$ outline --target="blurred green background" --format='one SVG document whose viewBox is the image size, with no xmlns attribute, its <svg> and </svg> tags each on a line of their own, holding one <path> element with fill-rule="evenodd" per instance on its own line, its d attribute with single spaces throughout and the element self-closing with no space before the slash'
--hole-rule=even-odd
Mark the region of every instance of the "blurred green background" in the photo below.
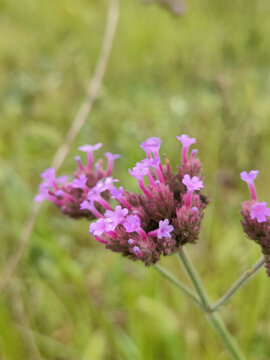
<svg viewBox="0 0 270 360">
<path fill-rule="evenodd" d="M 144 155 L 138 145 L 150 135 L 163 138 L 162 152 L 166 152 L 174 167 L 180 162 L 180 145 L 174 136 L 184 133 L 196 137 L 200 157 L 204 165 L 206 192 L 212 200 L 204 218 L 201 238 L 197 246 L 189 246 L 187 250 L 201 273 L 212 299 L 216 300 L 244 270 L 259 258 L 260 252 L 256 245 L 247 240 L 241 230 L 239 211 L 241 201 L 248 198 L 248 191 L 238 174 L 243 170 L 260 169 L 257 183 L 259 199 L 267 201 L 270 197 L 270 111 L 269 102 L 270 80 L 269 71 L 270 49 L 269 39 L 270 27 L 269 16 L 270 4 L 268 0 L 245 1 L 190 0 L 184 17 L 175 17 L 159 6 L 142 4 L 136 0 L 121 0 L 118 30 L 103 85 L 90 117 L 74 143 L 59 175 L 75 170 L 74 156 L 78 154 L 77 147 L 83 144 L 103 142 L 103 151 L 117 152 L 124 156 L 117 162 L 114 174 L 125 188 L 136 189 L 136 184 L 126 170 Z M 224 360 L 228 358 L 202 313 L 152 269 L 107 251 L 88 235 L 89 222 L 66 219 L 52 204 L 46 203 L 42 208 L 29 244 L 17 271 L 8 288 L 0 297 L 0 360 L 42 359 L 57 360 Z M 0 165 L 0 223 L 1 227 L 0 266 L 1 273 L 18 246 L 18 238 L 40 181 L 39 175 L 50 163 L 83 99 L 88 81 L 93 72 L 100 49 L 107 13 L 107 2 L 103 0 L 23 0 L 0 0 L 0 156 Z M 270 318 L 269 314 L 270 282 L 263 270 L 220 311 L 230 330 L 236 337 L 248 359 L 270 360 Z M 174 257 L 163 258 L 161 263 L 186 282 L 185 275 Z"/>
</svg>

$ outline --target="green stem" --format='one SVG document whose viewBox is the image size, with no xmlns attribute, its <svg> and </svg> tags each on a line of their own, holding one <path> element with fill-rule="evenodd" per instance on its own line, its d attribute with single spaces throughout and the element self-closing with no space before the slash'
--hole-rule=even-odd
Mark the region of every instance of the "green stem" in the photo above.
<svg viewBox="0 0 270 360">
<path fill-rule="evenodd" d="M 211 304 L 205 289 L 201 280 L 197 272 L 192 263 L 182 248 L 179 252 L 178 257 L 188 276 L 201 301 L 204 306 L 204 310 L 206 314 L 208 319 L 212 326 L 216 334 L 217 334 L 233 360 L 245 360 L 245 358 L 234 339 L 228 331 L 220 315 L 216 312 L 211 312 Z"/>
<path fill-rule="evenodd" d="M 234 294 L 237 291 L 251 278 L 252 278 L 259 269 L 264 265 L 266 260 L 264 256 L 263 256 L 255 263 L 251 269 L 247 271 L 243 274 L 240 277 L 231 287 L 220 299 L 211 306 L 211 311 L 215 311 L 216 310 L 227 302 Z"/>
<path fill-rule="evenodd" d="M 165 269 L 158 265 L 154 265 L 154 267 L 159 273 L 173 284 L 179 289 L 183 292 L 193 301 L 201 308 L 203 308 L 201 303 L 197 296 L 186 286 L 172 275 L 172 274 Z"/>
</svg>

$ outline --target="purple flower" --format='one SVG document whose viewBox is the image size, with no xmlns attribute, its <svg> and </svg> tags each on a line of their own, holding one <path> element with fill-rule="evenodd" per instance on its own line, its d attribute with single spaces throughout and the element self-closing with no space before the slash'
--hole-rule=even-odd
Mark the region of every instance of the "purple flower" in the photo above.
<svg viewBox="0 0 270 360">
<path fill-rule="evenodd" d="M 41 174 L 41 178 L 43 178 L 48 185 L 51 186 L 55 183 L 55 176 L 56 178 L 55 169 L 53 168 L 49 168 L 47 169 L 43 172 Z"/>
<path fill-rule="evenodd" d="M 78 177 L 80 178 L 75 178 L 72 183 L 72 187 L 74 188 L 78 188 L 82 189 L 86 188 L 87 178 L 85 174 L 83 174 Z"/>
<path fill-rule="evenodd" d="M 88 156 L 87 163 L 87 168 L 92 169 L 93 165 L 93 152 L 99 149 L 102 145 L 102 143 L 98 143 L 94 145 L 84 145 L 78 148 L 78 150 L 82 151 L 87 153 L 87 158 Z"/>
<path fill-rule="evenodd" d="M 84 145 L 79 147 L 78 150 L 89 153 L 93 153 L 92 152 L 97 150 L 102 147 L 102 143 L 98 143 L 94 145 Z"/>
<path fill-rule="evenodd" d="M 93 205 L 91 205 L 90 201 L 86 200 L 84 200 L 80 205 L 80 209 L 83 210 L 89 210 L 91 211 Z"/>
<path fill-rule="evenodd" d="M 245 171 L 241 172 L 240 176 L 242 180 L 246 182 L 248 184 L 254 183 L 253 182 L 256 178 L 259 172 L 258 170 L 252 170 L 248 173 Z"/>
<path fill-rule="evenodd" d="M 121 185 L 117 190 L 117 188 L 113 186 L 110 190 L 111 194 L 111 197 L 115 199 L 117 199 L 121 198 L 123 192 L 123 188 Z"/>
<path fill-rule="evenodd" d="M 106 175 L 109 176 L 110 176 L 113 169 L 114 160 L 121 157 L 121 155 L 117 154 L 113 154 L 109 152 L 106 152 L 105 155 L 107 157 L 108 161 L 108 165 Z"/>
<path fill-rule="evenodd" d="M 131 215 L 127 216 L 124 223 L 123 224 L 125 228 L 128 233 L 134 232 L 140 229 L 141 221 L 140 223 L 140 218 L 136 215 Z"/>
<path fill-rule="evenodd" d="M 143 178 L 144 176 L 148 174 L 148 170 L 145 164 L 137 163 L 136 162 L 136 166 L 131 170 L 129 168 L 129 173 L 138 180 L 144 179 Z"/>
<path fill-rule="evenodd" d="M 99 181 L 102 182 L 104 185 L 104 191 L 107 190 L 109 190 L 110 191 L 113 186 L 114 182 L 119 182 L 119 180 L 117 179 L 112 178 L 114 177 L 106 177 L 108 178 L 104 178 L 106 179 L 104 180 Z"/>
<path fill-rule="evenodd" d="M 149 169 L 143 164 L 139 163 L 136 163 L 136 166 L 131 171 L 129 168 L 129 173 L 138 180 L 139 186 L 146 196 L 151 196 L 150 192 L 147 189 L 144 185 L 143 181 L 143 177 L 149 173 Z"/>
<path fill-rule="evenodd" d="M 250 214 L 251 219 L 255 219 L 256 218 L 259 223 L 265 222 L 267 221 L 267 217 L 270 216 L 270 208 L 267 208 L 267 203 L 265 202 L 260 202 L 262 203 L 257 203 L 252 206 Z"/>
<path fill-rule="evenodd" d="M 151 152 L 153 153 L 155 157 L 159 156 L 159 149 L 162 142 L 162 140 L 156 137 L 150 137 L 139 146 L 145 151 L 148 158 L 151 158 Z"/>
<path fill-rule="evenodd" d="M 49 190 L 49 188 L 47 184 L 45 183 L 41 183 L 39 186 L 39 194 L 35 196 L 34 201 L 37 202 L 41 202 L 46 199 L 47 199 L 48 194 Z"/>
<path fill-rule="evenodd" d="M 182 181 L 185 186 L 186 186 L 189 191 L 192 191 L 199 190 L 204 187 L 203 183 L 197 176 L 193 176 L 192 179 L 189 174 L 185 174 Z"/>
<path fill-rule="evenodd" d="M 129 245 L 133 245 L 134 244 L 134 240 L 133 239 L 129 239 L 128 242 Z"/>
<path fill-rule="evenodd" d="M 196 139 L 194 138 L 190 138 L 188 135 L 184 134 L 180 136 L 176 136 L 177 139 L 181 142 L 183 146 L 182 153 L 182 160 L 183 164 L 187 165 L 188 155 L 188 150 L 190 146 L 196 142 Z"/>
<path fill-rule="evenodd" d="M 254 185 L 254 181 L 256 178 L 259 172 L 258 170 L 252 170 L 248 173 L 245 171 L 243 171 L 240 175 L 241 179 L 247 183 L 251 194 L 251 198 L 252 200 L 257 201 L 257 197 L 256 190 Z"/>
<path fill-rule="evenodd" d="M 128 213 L 128 209 L 124 208 L 122 208 L 119 204 L 117 207 L 116 205 L 115 211 L 107 210 L 105 213 L 105 217 L 111 221 L 113 225 L 113 229 L 118 225 L 124 221 L 126 216 Z"/>
<path fill-rule="evenodd" d="M 62 185 L 67 183 L 69 177 L 65 175 L 61 176 L 60 176 L 56 178 L 56 181 L 57 183 Z"/>
<path fill-rule="evenodd" d="M 171 238 L 171 234 L 170 234 L 174 229 L 174 227 L 173 226 L 169 224 L 169 220 L 167 219 L 163 220 L 165 221 L 159 221 L 159 228 L 157 233 L 157 237 L 160 239 L 164 237 L 165 238 Z"/>
<path fill-rule="evenodd" d="M 111 222 L 107 219 L 100 218 L 95 222 L 90 224 L 89 232 L 93 235 L 96 236 L 100 236 L 109 231 L 111 231 L 113 230 L 113 226 Z"/>
<path fill-rule="evenodd" d="M 83 170 L 82 162 L 81 161 L 81 157 L 79 156 L 75 156 L 75 160 L 77 164 L 79 169 L 82 170 Z"/>
<path fill-rule="evenodd" d="M 177 139 L 182 143 L 183 147 L 188 147 L 193 144 L 196 143 L 196 139 L 194 138 L 190 138 L 188 135 L 184 134 L 180 136 L 176 136 Z"/>
</svg>

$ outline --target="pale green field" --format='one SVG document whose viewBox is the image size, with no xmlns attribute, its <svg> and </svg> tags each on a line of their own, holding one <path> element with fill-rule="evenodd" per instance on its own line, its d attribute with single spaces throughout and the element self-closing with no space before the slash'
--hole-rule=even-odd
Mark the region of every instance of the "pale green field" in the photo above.
<svg viewBox="0 0 270 360">
<path fill-rule="evenodd" d="M 180 160 L 180 145 L 174 136 L 185 133 L 197 138 L 200 157 L 204 165 L 206 192 L 212 200 L 204 218 L 201 238 L 198 245 L 187 249 L 198 268 L 213 300 L 217 299 L 243 271 L 260 257 L 259 249 L 245 237 L 241 230 L 239 213 L 240 203 L 250 195 L 238 176 L 241 170 L 260 169 L 260 175 L 257 183 L 259 198 L 266 201 L 270 199 L 270 112 L 269 101 L 270 81 L 269 72 L 270 50 L 269 0 L 247 1 L 241 0 L 220 2 L 213 0 L 189 0 L 186 15 L 178 19 L 157 6 L 146 6 L 135 0 L 121 0 L 119 24 L 115 42 L 100 95 L 86 124 L 74 143 L 59 175 L 75 170 L 74 160 L 78 145 L 103 141 L 105 151 L 120 152 L 124 156 L 117 164 L 114 174 L 126 188 L 135 189 L 136 184 L 126 170 L 144 155 L 138 145 L 150 135 L 163 138 L 163 149 L 176 167 Z M 88 235 L 89 222 L 66 219 L 53 205 L 46 203 L 42 208 L 29 244 L 18 269 L 5 293 L 0 296 L 0 360 L 104 360 L 224 360 L 229 359 L 202 313 L 181 294 L 150 268 L 134 263 L 106 250 Z M 0 132 L 1 191 L 0 220 L 1 227 L 0 266 L 1 272 L 17 247 L 19 235 L 38 186 L 40 172 L 49 166 L 82 100 L 97 59 L 106 19 L 107 5 L 106 0 L 23 0 L 0 0 Z M 249 360 L 270 360 L 270 280 L 263 270 L 220 312 Z M 185 281 L 185 277 L 175 257 L 169 257 L 160 262 Z"/>
</svg>

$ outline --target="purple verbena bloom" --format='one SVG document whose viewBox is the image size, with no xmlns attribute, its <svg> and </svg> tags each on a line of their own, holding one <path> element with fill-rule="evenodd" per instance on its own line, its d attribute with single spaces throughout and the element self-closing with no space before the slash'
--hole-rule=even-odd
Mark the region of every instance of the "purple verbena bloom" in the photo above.
<svg viewBox="0 0 270 360">
<path fill-rule="evenodd" d="M 55 169 L 51 167 L 51 168 L 46 169 L 45 171 L 41 173 L 41 178 L 47 183 L 49 187 L 52 187 L 57 188 L 56 177 Z"/>
<path fill-rule="evenodd" d="M 169 224 L 169 220 L 167 219 L 163 220 L 165 221 L 159 221 L 159 228 L 157 233 L 157 237 L 160 239 L 164 237 L 165 238 L 171 238 L 171 234 L 170 234 L 174 229 L 174 227 L 173 226 Z"/>
<path fill-rule="evenodd" d="M 122 186 L 120 186 L 117 190 L 117 188 L 113 186 L 110 190 L 111 196 L 112 198 L 117 199 L 121 198 L 123 191 L 124 190 Z"/>
<path fill-rule="evenodd" d="M 138 180 L 139 185 L 141 189 L 145 194 L 145 195 L 149 196 L 151 195 L 144 185 L 143 181 L 143 177 L 149 173 L 149 171 L 144 164 L 138 163 L 136 163 L 136 166 L 131 171 L 129 168 L 129 173 Z"/>
<path fill-rule="evenodd" d="M 249 184 L 253 183 L 257 176 L 259 172 L 258 170 L 252 170 L 248 173 L 245 171 L 241 172 L 240 176 L 242 180 L 246 182 L 248 184 Z"/>
<path fill-rule="evenodd" d="M 103 234 L 113 230 L 113 226 L 111 222 L 107 219 L 106 219 L 100 218 L 102 219 L 99 219 L 95 222 L 90 224 L 89 232 L 95 236 L 99 236 L 103 235 Z"/>
<path fill-rule="evenodd" d="M 41 202 L 46 199 L 47 199 L 48 194 L 49 190 L 49 188 L 47 184 L 48 183 L 41 183 L 39 186 L 39 194 L 35 196 L 34 201 L 37 202 Z"/>
<path fill-rule="evenodd" d="M 113 230 L 114 230 L 116 226 L 117 226 L 125 221 L 125 218 L 128 213 L 128 209 L 124 208 L 122 208 L 119 204 L 117 207 L 116 205 L 115 211 L 107 210 L 104 215 L 105 215 L 105 217 L 111 221 L 113 225 Z"/>
<path fill-rule="evenodd" d="M 93 152 L 97 150 L 102 147 L 102 143 L 98 143 L 94 145 L 84 145 L 79 147 L 78 150 L 82 151 L 87 153 L 87 158 L 88 156 L 87 163 L 87 167 L 88 169 L 92 169 L 93 165 Z"/>
<path fill-rule="evenodd" d="M 106 177 L 104 181 L 103 179 L 104 188 L 105 190 L 109 190 L 110 191 L 113 186 L 114 182 L 119 182 L 119 180 L 117 179 L 112 178 L 114 177 Z"/>
<path fill-rule="evenodd" d="M 182 161 L 186 166 L 188 159 L 188 150 L 190 146 L 196 142 L 196 139 L 194 138 L 190 138 L 188 135 L 184 134 L 180 136 L 176 136 L 177 139 L 181 142 L 183 146 L 182 151 Z"/>
<path fill-rule="evenodd" d="M 185 174 L 182 181 L 185 186 L 186 186 L 189 191 L 192 191 L 199 190 L 204 187 L 203 183 L 197 176 L 193 176 L 192 179 L 189 174 Z"/>
<path fill-rule="evenodd" d="M 139 181 L 140 179 L 141 181 L 146 174 L 147 176 L 148 170 L 145 165 L 140 163 L 136 163 L 136 166 L 131 169 L 133 170 L 129 169 L 129 173 Z"/>
<path fill-rule="evenodd" d="M 78 150 L 82 151 L 87 153 L 95 151 L 102 147 L 102 143 L 98 143 L 94 145 L 84 145 L 79 147 Z"/>
<path fill-rule="evenodd" d="M 140 219 L 137 215 L 131 215 L 127 216 L 124 223 L 123 224 L 125 228 L 125 230 L 129 233 L 137 231 L 140 227 L 141 224 Z"/>
<path fill-rule="evenodd" d="M 255 201 L 257 201 L 257 198 L 256 189 L 254 185 L 254 181 L 256 178 L 259 172 L 258 170 L 252 170 L 248 173 L 245 171 L 243 171 L 240 175 L 241 179 L 247 183 L 251 194 L 251 199 Z"/>
<path fill-rule="evenodd" d="M 139 146 L 146 152 L 146 154 L 148 159 L 152 158 L 151 157 L 151 151 L 155 157 L 159 156 L 159 149 L 162 142 L 162 140 L 156 137 L 150 137 Z"/>
<path fill-rule="evenodd" d="M 56 178 L 56 181 L 57 183 L 62 185 L 67 183 L 69 177 L 65 175 L 61 176 L 60 176 Z"/>
<path fill-rule="evenodd" d="M 106 152 L 105 155 L 107 157 L 108 161 L 108 165 L 107 169 L 106 176 L 110 176 L 112 172 L 113 168 L 114 160 L 121 157 L 121 155 L 117 154 L 113 154 L 109 152 Z"/>
<path fill-rule="evenodd" d="M 190 138 L 188 135 L 184 134 L 180 136 L 176 136 L 177 139 L 181 142 L 184 147 L 188 147 L 193 144 L 196 143 L 196 139 L 194 138 Z"/>
<path fill-rule="evenodd" d="M 87 178 L 85 174 L 83 174 L 78 177 L 80 178 L 75 178 L 72 183 L 72 187 L 75 188 L 85 189 L 86 188 Z"/>
<path fill-rule="evenodd" d="M 259 223 L 262 223 L 267 221 L 267 217 L 270 216 L 270 208 L 267 208 L 267 203 L 265 202 L 259 202 L 261 203 L 257 203 L 252 206 L 250 214 L 251 219 L 255 219 L 256 218 Z"/>
<path fill-rule="evenodd" d="M 147 158 L 137 162 L 133 169 L 129 171 L 132 176 L 136 178 L 143 193 L 125 191 L 121 186 L 117 190 L 112 180 L 108 189 L 112 197 L 116 199 L 120 206 L 113 211 L 105 211 L 105 220 L 109 221 L 112 227 L 103 233 L 102 239 L 98 237 L 98 241 L 106 244 L 106 248 L 135 260 L 140 260 L 148 266 L 157 262 L 161 255 L 165 256 L 176 252 L 187 243 L 196 243 L 199 236 L 200 225 L 204 210 L 209 200 L 198 192 L 203 187 L 201 170 L 202 166 L 194 151 L 189 158 L 187 163 L 177 167 L 176 173 L 173 172 L 168 158 L 164 156 L 165 163 L 163 165 L 158 153 L 162 140 L 155 138 L 149 138 L 141 146 L 147 154 Z M 188 144 L 186 140 L 193 144 L 194 140 L 184 137 L 180 138 L 184 142 L 185 152 Z M 192 196 L 192 206 L 188 207 L 184 205 L 188 196 Z M 182 182 L 185 175 L 189 175 L 187 185 L 188 191 Z M 100 192 L 96 192 L 99 200 L 94 203 L 100 202 Z M 149 181 L 145 184 L 145 175 Z M 103 197 L 108 192 L 104 190 Z M 100 230 L 94 227 L 93 231 Z M 101 220 L 101 226 L 105 227 Z"/>
</svg>

